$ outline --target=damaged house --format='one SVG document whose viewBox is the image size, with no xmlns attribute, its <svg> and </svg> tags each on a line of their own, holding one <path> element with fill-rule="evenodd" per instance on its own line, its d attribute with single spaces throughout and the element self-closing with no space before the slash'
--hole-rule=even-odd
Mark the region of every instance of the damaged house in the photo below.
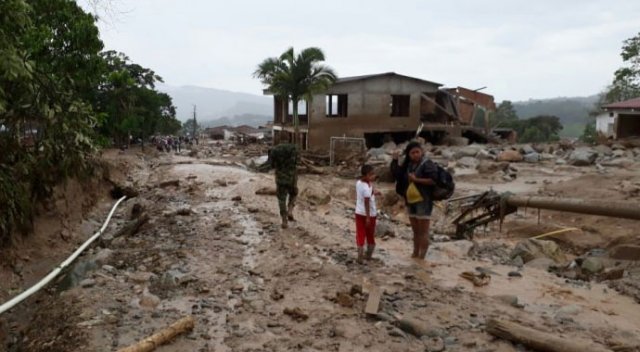
<svg viewBox="0 0 640 352">
<path fill-rule="evenodd" d="M 596 129 L 599 134 L 609 138 L 618 139 L 630 137 L 636 137 L 640 136 L 640 97 L 632 99 L 605 105 L 602 106 L 602 113 L 596 117 Z"/>
<path fill-rule="evenodd" d="M 344 137 L 362 139 L 368 148 L 381 146 L 385 140 L 391 138 L 398 144 L 414 137 L 421 126 L 420 136 L 435 144 L 445 137 L 466 137 L 471 140 L 481 142 L 488 129 L 487 116 L 488 111 L 496 111 L 492 96 L 462 88 L 442 90 L 439 83 L 389 72 L 378 74 L 340 78 L 326 92 L 314 96 L 311 102 L 301 101 L 298 108 L 302 144 L 305 149 L 329 150 L 332 138 Z M 291 102 L 278 96 L 274 96 L 274 115 L 273 132 L 274 144 L 293 141 L 294 128 Z M 478 110 L 485 111 L 481 115 Z"/>
</svg>

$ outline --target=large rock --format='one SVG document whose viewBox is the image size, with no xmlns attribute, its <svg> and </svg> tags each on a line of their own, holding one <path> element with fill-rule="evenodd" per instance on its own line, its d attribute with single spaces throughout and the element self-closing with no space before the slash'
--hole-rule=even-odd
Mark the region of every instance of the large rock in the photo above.
<svg viewBox="0 0 640 352">
<path fill-rule="evenodd" d="M 524 263 L 527 263 L 538 258 L 548 258 L 553 260 L 554 262 L 559 263 L 566 261 L 566 257 L 555 242 L 551 241 L 531 239 L 527 239 L 517 244 L 511 254 L 511 258 L 521 257 Z"/>
<path fill-rule="evenodd" d="M 532 261 L 527 262 L 525 266 L 527 267 L 539 269 L 546 271 L 552 266 L 555 265 L 555 261 L 549 258 L 545 257 L 541 258 L 539 258 L 531 260 Z"/>
<path fill-rule="evenodd" d="M 492 154 L 488 151 L 484 149 L 481 149 L 476 156 L 477 159 L 482 160 L 495 160 L 496 158 L 496 156 Z"/>
<path fill-rule="evenodd" d="M 591 165 L 596 161 L 598 154 L 593 149 L 589 148 L 579 148 L 571 152 L 568 159 L 570 165 L 577 166 L 587 166 Z"/>
<path fill-rule="evenodd" d="M 396 324 L 398 328 L 405 332 L 415 336 L 419 338 L 428 334 L 429 329 L 426 323 L 415 319 L 405 318 L 397 321 Z"/>
<path fill-rule="evenodd" d="M 456 158 L 471 157 L 475 157 L 479 152 L 479 151 L 484 149 L 484 147 L 477 145 L 473 144 L 475 145 L 470 145 L 460 149 L 456 152 Z"/>
<path fill-rule="evenodd" d="M 497 160 L 499 161 L 514 162 L 518 162 L 523 160 L 523 157 L 518 151 L 514 150 L 505 150 L 499 154 Z"/>
<path fill-rule="evenodd" d="M 480 162 L 476 168 L 479 173 L 482 174 L 490 174 L 494 173 L 498 171 L 504 171 L 508 170 L 509 166 L 509 163 L 505 162 L 501 162 L 499 163 L 487 161 L 484 160 Z"/>
<path fill-rule="evenodd" d="M 594 275 L 599 273 L 604 270 L 604 266 L 603 262 L 601 258 L 593 257 L 588 257 L 582 262 L 581 269 L 585 272 L 590 275 Z"/>
<path fill-rule="evenodd" d="M 598 145 L 594 147 L 594 149 L 599 155 L 604 156 L 608 156 L 612 155 L 612 149 L 609 147 L 605 145 Z"/>
<path fill-rule="evenodd" d="M 329 191 L 326 189 L 313 186 L 309 186 L 311 187 L 307 187 L 302 191 L 301 196 L 313 205 L 324 205 L 330 203 L 331 197 Z"/>
<path fill-rule="evenodd" d="M 476 158 L 472 157 L 462 157 L 457 161 L 457 165 L 461 166 L 459 167 L 474 169 L 478 166 L 479 162 Z"/>
<path fill-rule="evenodd" d="M 430 246 L 427 253 L 427 259 L 433 261 L 441 261 L 451 259 L 459 259 L 467 257 L 469 253 L 474 246 L 473 241 L 463 240 L 458 241 L 436 243 Z"/>
<path fill-rule="evenodd" d="M 602 166 L 609 167 L 615 167 L 626 168 L 631 166 L 635 163 L 633 159 L 626 158 L 622 157 L 624 158 L 619 158 L 608 160 L 604 160 L 600 163 Z"/>
<path fill-rule="evenodd" d="M 456 153 L 456 152 L 450 149 L 445 149 L 441 151 L 441 154 L 442 158 L 449 160 L 451 160 L 455 159 Z"/>
<path fill-rule="evenodd" d="M 531 152 L 533 153 L 528 153 L 524 155 L 524 161 L 528 163 L 538 163 L 541 159 L 541 155 L 536 152 Z"/>
<path fill-rule="evenodd" d="M 523 145 L 521 149 L 522 154 L 526 155 L 528 154 L 537 153 L 537 151 L 530 145 Z"/>
<path fill-rule="evenodd" d="M 626 156 L 626 152 L 625 150 L 617 149 L 618 150 L 614 150 L 611 155 L 615 158 L 621 158 Z"/>
</svg>

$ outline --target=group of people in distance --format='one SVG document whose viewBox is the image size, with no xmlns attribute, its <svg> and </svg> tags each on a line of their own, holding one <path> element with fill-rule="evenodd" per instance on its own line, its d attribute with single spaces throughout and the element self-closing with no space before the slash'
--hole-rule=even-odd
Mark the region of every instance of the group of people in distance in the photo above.
<svg viewBox="0 0 640 352">
<path fill-rule="evenodd" d="M 413 247 L 412 258 L 421 259 L 425 258 L 429 245 L 429 229 L 431 216 L 433 208 L 433 192 L 438 170 L 436 165 L 425 155 L 421 143 L 413 141 L 407 145 L 402 156 L 398 152 L 394 153 L 390 167 L 396 183 L 396 191 L 405 201 L 413 234 Z M 355 217 L 357 256 L 357 262 L 361 264 L 371 259 L 376 245 L 375 238 L 376 221 L 378 210 L 376 204 L 376 197 L 382 194 L 375 188 L 376 174 L 373 166 L 366 164 L 361 166 L 361 174 L 355 185 L 356 194 Z M 290 221 L 295 221 L 293 213 L 298 193 L 297 180 L 297 166 L 299 159 L 299 150 L 294 144 L 280 144 L 270 150 L 267 162 L 259 167 L 259 171 L 267 171 L 275 168 L 275 177 L 280 214 L 282 221 L 282 228 L 287 228 Z"/>
</svg>

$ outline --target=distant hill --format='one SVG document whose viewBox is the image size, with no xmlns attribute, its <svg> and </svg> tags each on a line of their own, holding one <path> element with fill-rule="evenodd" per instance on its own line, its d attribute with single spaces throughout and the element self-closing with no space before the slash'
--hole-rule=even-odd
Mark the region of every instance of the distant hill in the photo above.
<svg viewBox="0 0 640 352">
<path fill-rule="evenodd" d="M 589 113 L 594 107 L 598 100 L 598 95 L 583 97 L 562 97 L 547 99 L 531 99 L 527 101 L 512 102 L 519 118 L 524 119 L 540 115 L 554 115 L 559 117 L 564 127 L 561 132 L 561 136 L 570 137 L 577 137 L 581 134 L 588 119 Z"/>
<path fill-rule="evenodd" d="M 221 120 L 221 124 L 238 125 L 246 124 L 256 126 L 270 120 L 273 113 L 272 98 L 268 96 L 257 95 L 245 93 L 234 92 L 218 89 L 193 86 L 185 86 L 177 87 L 163 84 L 156 87 L 161 91 L 165 92 L 171 96 L 177 109 L 177 117 L 181 122 L 193 117 L 193 105 L 197 106 L 197 119 L 204 125 L 209 121 L 224 118 L 226 120 Z"/>
</svg>

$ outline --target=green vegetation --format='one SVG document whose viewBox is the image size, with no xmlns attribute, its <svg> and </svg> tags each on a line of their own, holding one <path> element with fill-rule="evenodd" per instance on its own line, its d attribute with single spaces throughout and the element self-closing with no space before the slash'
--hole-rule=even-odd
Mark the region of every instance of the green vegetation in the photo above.
<svg viewBox="0 0 640 352">
<path fill-rule="evenodd" d="M 604 103 L 608 103 L 627 100 L 633 98 L 640 97 L 640 32 L 637 35 L 624 41 L 622 49 L 621 56 L 625 64 L 624 66 L 615 71 L 613 81 L 604 95 L 605 99 Z"/>
<path fill-rule="evenodd" d="M 563 128 L 559 118 L 555 116 L 548 116 L 543 115 L 521 120 L 513 120 L 505 124 L 505 127 L 509 127 L 513 129 L 517 132 L 519 142 L 524 143 L 535 143 L 557 141 L 559 138 L 558 134 Z"/>
<path fill-rule="evenodd" d="M 296 56 L 293 48 L 288 49 L 279 57 L 266 58 L 258 67 L 254 73 L 254 77 L 259 78 L 269 91 L 277 96 L 285 97 L 292 102 L 296 144 L 300 142 L 298 110 L 298 103 L 302 98 L 310 102 L 313 95 L 327 90 L 337 78 L 333 70 L 329 67 L 320 63 L 326 60 L 324 54 L 320 48 L 311 47 L 303 50 Z"/>
<path fill-rule="evenodd" d="M 0 4 L 0 151 L 0 245 L 6 245 L 16 231 L 27 232 L 30 227 L 36 202 L 49 196 L 54 186 L 69 177 L 83 177 L 91 173 L 91 158 L 99 141 L 112 140 L 120 141 L 130 134 L 143 137 L 161 131 L 175 131 L 180 128 L 170 98 L 153 90 L 154 82 L 162 80 L 151 71 L 131 63 L 124 55 L 111 52 L 102 53 L 103 47 L 93 16 L 83 11 L 73 0 L 2 0 Z"/>
</svg>

